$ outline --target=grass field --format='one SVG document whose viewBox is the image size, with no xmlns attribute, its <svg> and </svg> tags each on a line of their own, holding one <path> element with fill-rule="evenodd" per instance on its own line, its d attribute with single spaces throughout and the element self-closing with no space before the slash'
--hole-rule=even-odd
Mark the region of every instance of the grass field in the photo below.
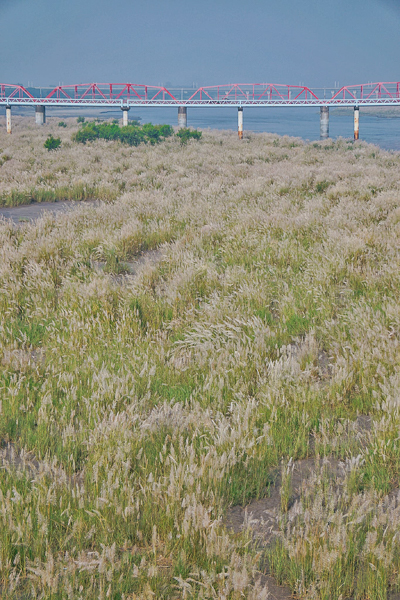
<svg viewBox="0 0 400 600">
<path fill-rule="evenodd" d="M 203 132 L 202 140 L 182 146 L 175 137 L 158 145 L 129 148 L 117 143 L 100 141 L 82 146 L 70 141 L 77 125 L 59 129 L 55 123 L 39 129 L 20 119 L 10 137 L 0 128 L 0 194 L 3 205 L 35 200 L 98 198 L 103 203 L 79 206 L 66 215 L 48 216 L 18 227 L 0 220 L 0 431 L 2 463 L 0 478 L 0 594 L 2 598 L 88 599 L 183 598 L 260 600 L 268 598 L 267 571 L 301 598 L 382 600 L 400 588 L 400 502 L 399 498 L 400 418 L 400 255 L 400 156 L 369 145 L 339 140 L 311 144 L 267 134 L 247 134 L 241 143 L 232 132 Z M 228 516 L 232 507 L 270 498 L 277 488 L 280 498 L 269 537 L 256 543 L 251 518 L 240 532 L 230 528 Z M 305 459 L 316 466 L 295 495 L 293 469 Z M 61 149 L 48 153 L 42 146 L 49 132 L 62 138 Z"/>
</svg>

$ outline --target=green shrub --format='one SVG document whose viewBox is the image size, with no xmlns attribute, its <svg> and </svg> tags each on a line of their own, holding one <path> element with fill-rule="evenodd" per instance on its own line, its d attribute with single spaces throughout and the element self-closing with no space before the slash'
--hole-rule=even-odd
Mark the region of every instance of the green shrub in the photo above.
<svg viewBox="0 0 400 600">
<path fill-rule="evenodd" d="M 196 130 L 191 130 L 188 128 L 183 128 L 178 131 L 176 135 L 180 138 L 181 144 L 183 145 L 187 144 L 188 140 L 193 139 L 198 140 L 202 137 L 202 133 Z"/>
<path fill-rule="evenodd" d="M 62 121 L 61 120 L 58 124 L 59 128 L 60 127 L 66 128 L 67 126 L 66 122 Z"/>
<path fill-rule="evenodd" d="M 138 125 L 137 121 L 131 123 L 127 126 L 121 128 L 116 121 L 108 123 L 97 124 L 93 122 L 87 123 L 73 136 L 73 140 L 80 143 L 84 143 L 92 141 L 96 139 L 104 139 L 108 141 L 118 140 L 130 146 L 137 146 L 142 143 L 150 142 L 153 145 L 172 135 L 173 131 L 172 127 L 168 125 L 155 125 L 148 123 L 142 126 Z"/>
<path fill-rule="evenodd" d="M 81 116 L 80 115 L 77 119 L 77 123 L 83 123 L 85 122 L 85 118 Z"/>
<path fill-rule="evenodd" d="M 49 151 L 54 150 L 60 147 L 61 145 L 61 139 L 59 138 L 55 138 L 51 135 L 50 134 L 44 144 L 44 147 Z"/>
</svg>

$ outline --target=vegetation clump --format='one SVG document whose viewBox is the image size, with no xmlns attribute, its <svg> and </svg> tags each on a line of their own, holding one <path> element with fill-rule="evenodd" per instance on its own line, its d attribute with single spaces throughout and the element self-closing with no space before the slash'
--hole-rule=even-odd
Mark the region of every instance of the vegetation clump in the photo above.
<svg viewBox="0 0 400 600">
<path fill-rule="evenodd" d="M 196 140 L 200 140 L 202 136 L 202 132 L 200 132 L 196 130 L 192 130 L 188 128 L 181 128 L 176 134 L 178 138 L 180 138 L 181 143 L 182 145 L 186 145 L 189 140 L 192 139 Z"/>
<path fill-rule="evenodd" d="M 75 133 L 73 139 L 77 142 L 85 144 L 96 139 L 103 139 L 109 141 L 113 141 L 118 140 L 130 146 L 137 146 L 143 143 L 149 142 L 153 145 L 173 135 L 173 128 L 168 125 L 155 125 L 148 123 L 141 126 L 136 123 L 132 123 L 125 127 L 120 127 L 116 122 L 99 124 L 94 122 L 90 122 L 83 125 L 80 130 Z"/>
<path fill-rule="evenodd" d="M 47 139 L 44 144 L 44 147 L 49 151 L 58 149 L 61 145 L 61 139 L 59 138 L 54 138 L 53 135 L 49 135 Z"/>
</svg>

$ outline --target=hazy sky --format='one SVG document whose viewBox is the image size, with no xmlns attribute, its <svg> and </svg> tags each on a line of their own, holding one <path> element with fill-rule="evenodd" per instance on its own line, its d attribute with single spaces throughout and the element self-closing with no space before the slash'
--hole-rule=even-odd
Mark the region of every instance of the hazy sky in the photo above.
<svg viewBox="0 0 400 600">
<path fill-rule="evenodd" d="M 338 81 L 342 84 L 400 80 L 400 0 L 110 0 L 0 0 L 0 82 L 45 85 L 87 82 L 132 82 L 136 83 L 190 85 L 194 82 L 202 85 L 233 82 L 268 82 L 329 86 Z"/>
</svg>

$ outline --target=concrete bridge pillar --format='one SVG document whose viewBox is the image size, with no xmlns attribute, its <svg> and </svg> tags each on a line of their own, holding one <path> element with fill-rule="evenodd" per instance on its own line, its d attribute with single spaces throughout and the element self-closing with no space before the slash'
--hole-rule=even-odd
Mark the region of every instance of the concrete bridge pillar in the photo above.
<svg viewBox="0 0 400 600">
<path fill-rule="evenodd" d="M 187 107 L 185 106 L 179 106 L 178 109 L 178 127 L 179 129 L 183 128 L 187 128 Z"/>
<path fill-rule="evenodd" d="M 46 119 L 45 106 L 41 105 L 39 105 L 35 107 L 35 121 L 36 125 L 43 125 L 46 123 Z"/>
<path fill-rule="evenodd" d="M 11 134 L 12 132 L 11 110 L 11 106 L 6 106 L 6 128 L 7 134 Z"/>
<path fill-rule="evenodd" d="M 123 115 L 123 119 L 122 126 L 124 127 L 128 126 L 128 112 L 130 109 L 130 107 L 124 106 L 123 108 L 122 106 Z"/>
<path fill-rule="evenodd" d="M 359 106 L 355 106 L 354 109 L 354 140 L 358 140 L 359 138 Z"/>
<path fill-rule="evenodd" d="M 239 139 L 243 139 L 243 107 L 238 107 L 238 135 Z"/>
<path fill-rule="evenodd" d="M 329 107 L 327 106 L 321 106 L 320 111 L 320 138 L 321 140 L 329 138 Z"/>
</svg>

